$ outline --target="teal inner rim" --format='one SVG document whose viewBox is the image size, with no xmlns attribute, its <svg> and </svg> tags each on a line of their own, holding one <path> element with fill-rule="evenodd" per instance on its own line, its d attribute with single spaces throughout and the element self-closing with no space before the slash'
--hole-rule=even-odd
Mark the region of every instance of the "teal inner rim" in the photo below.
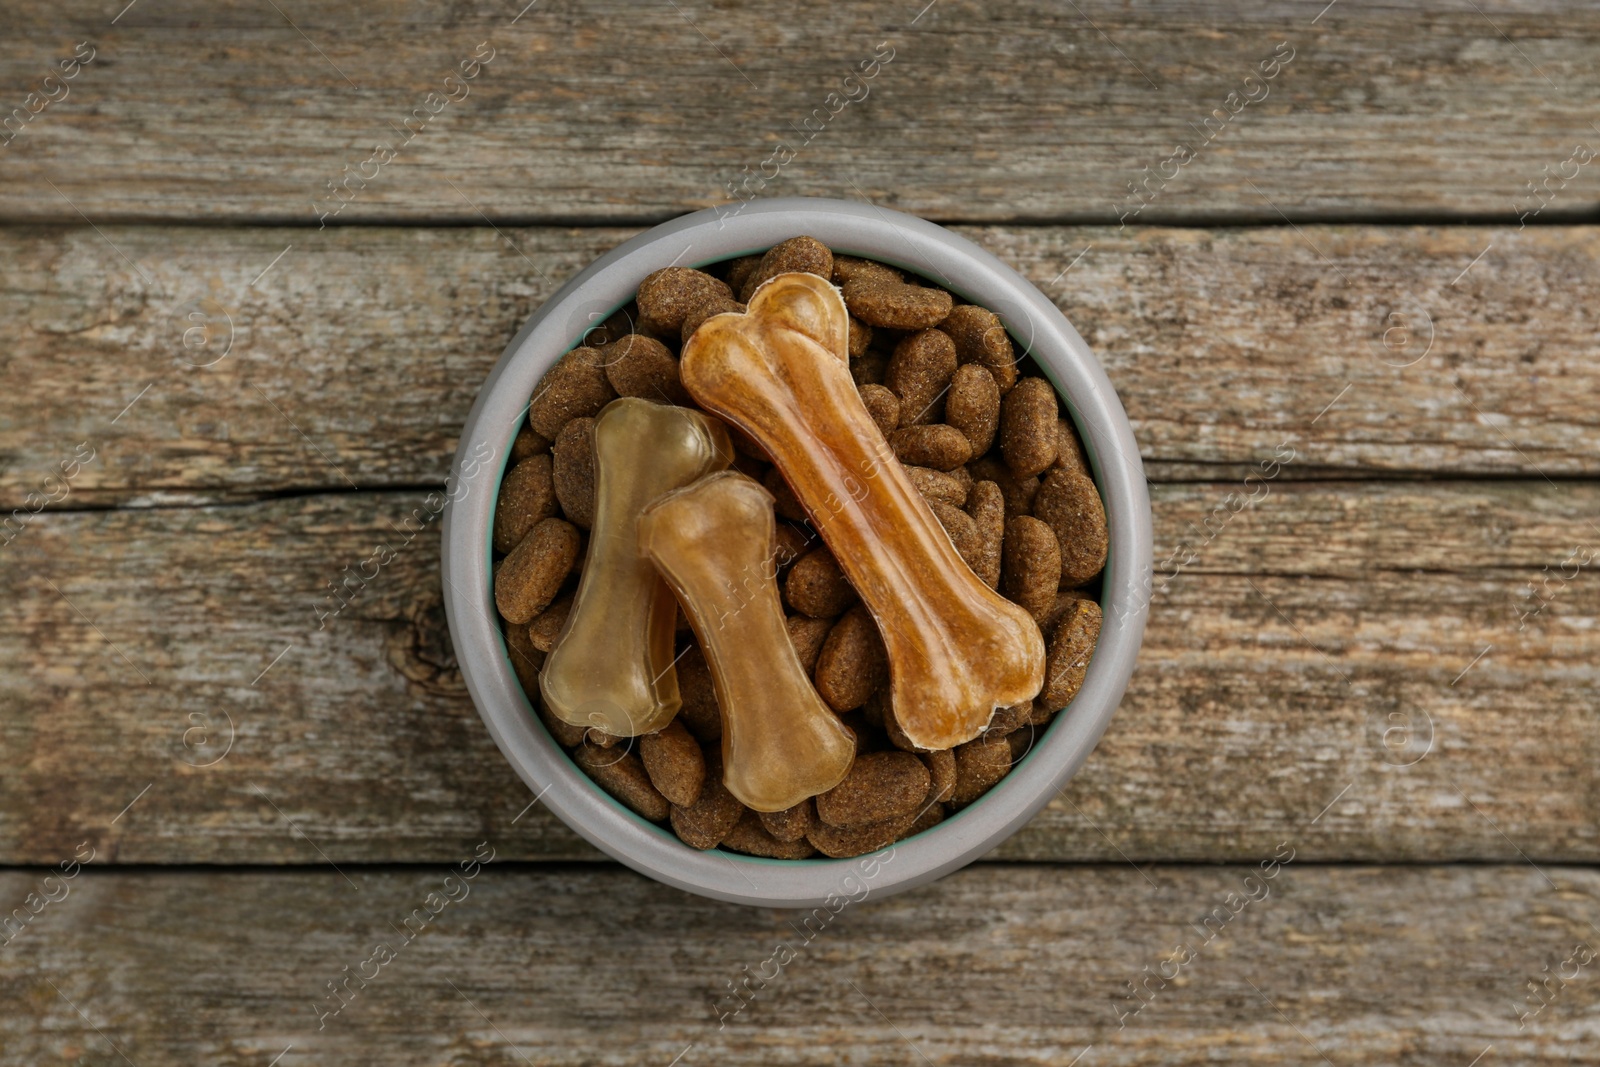
<svg viewBox="0 0 1600 1067">
<path fill-rule="evenodd" d="M 811 866 L 853 865 L 863 857 L 788 860 L 759 857 L 728 851 L 719 847 L 711 851 L 732 861 L 789 868 L 799 864 Z M 1038 368 L 1052 384 L 1059 400 L 1065 407 L 1084 446 L 1098 485 L 1102 467 L 1089 437 L 1084 431 L 1080 416 L 1048 368 L 1038 362 Z M 688 848 L 676 835 L 645 819 L 618 801 L 585 775 L 595 793 L 613 809 L 663 839 Z M 891 849 L 897 845 L 919 839 L 959 820 L 969 811 L 987 799 L 987 795 L 923 831 L 900 839 L 885 848 Z M 504 442 L 503 457 L 495 487 L 495 498 L 498 502 L 500 487 L 510 463 L 511 446 L 519 432 L 527 411 L 526 406 Z M 929 277 L 921 267 L 908 265 L 881 255 L 867 255 L 847 250 L 834 250 L 893 266 L 919 276 Z M 563 349 L 563 354 L 577 347 L 590 330 L 619 311 L 635 298 L 631 297 L 622 301 L 585 329 Z M 694 270 L 749 255 L 766 252 L 765 247 L 692 263 Z M 493 559 L 492 538 L 493 522 L 491 517 L 484 534 L 485 559 L 490 561 L 488 579 L 490 590 L 493 586 L 492 563 Z M 495 633 L 505 665 L 511 668 L 513 677 L 517 677 L 502 627 L 496 624 Z M 517 688 L 526 712 L 542 731 L 546 728 L 519 681 Z M 1027 751 L 1014 767 L 1031 759 L 1041 737 L 1049 729 L 1048 725 L 1036 733 Z M 977 303 L 964 293 L 936 278 L 949 291 L 969 302 Z M 1100 607 L 1105 611 L 1106 588 L 1102 577 Z M 1071 702 L 1051 719 L 1065 715 L 1071 708 Z M 1032 350 L 1024 346 L 1021 358 L 1029 358 Z M 990 792 L 1003 788 L 1006 783 L 1003 778 Z M 1015 335 L 1009 327 L 1006 333 L 1017 343 Z M 1112 566 L 1109 552 L 1105 570 Z M 885 851 L 878 849 L 863 855 Z"/>
</svg>

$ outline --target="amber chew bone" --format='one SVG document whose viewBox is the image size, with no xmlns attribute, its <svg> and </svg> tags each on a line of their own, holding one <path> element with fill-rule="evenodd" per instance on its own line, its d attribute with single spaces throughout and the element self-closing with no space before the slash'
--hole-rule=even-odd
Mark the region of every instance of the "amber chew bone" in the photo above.
<svg viewBox="0 0 1600 1067">
<path fill-rule="evenodd" d="M 639 546 L 673 586 L 704 651 L 721 711 L 724 785 L 736 798 L 755 811 L 778 812 L 837 785 L 848 772 L 855 754 L 854 736 L 814 690 L 789 636 L 779 595 L 770 545 L 774 527 L 772 495 L 750 478 L 734 471 L 712 475 L 649 506 L 639 521 Z"/>
<path fill-rule="evenodd" d="M 724 313 L 707 320 L 685 346 L 681 366 L 684 386 L 698 403 L 740 427 L 765 449 L 784 476 L 878 624 L 889 656 L 892 708 L 906 737 L 922 749 L 947 749 L 981 734 L 995 709 L 1029 701 L 1043 687 L 1045 652 L 1041 631 L 1027 612 L 991 591 L 967 566 L 887 445 L 860 398 L 846 363 L 848 317 L 838 290 L 818 276 L 794 273 L 776 276 L 753 295 L 746 314 Z"/>
<path fill-rule="evenodd" d="M 722 424 L 695 411 L 634 398 L 611 401 L 601 412 L 593 426 L 596 467 L 595 512 L 584 569 L 571 611 L 540 676 L 540 688 L 549 711 L 564 722 L 629 737 L 661 729 L 674 717 L 681 703 L 673 662 L 676 603 L 671 591 L 638 549 L 637 520 L 644 507 L 656 499 L 732 462 L 731 442 Z"/>
</svg>

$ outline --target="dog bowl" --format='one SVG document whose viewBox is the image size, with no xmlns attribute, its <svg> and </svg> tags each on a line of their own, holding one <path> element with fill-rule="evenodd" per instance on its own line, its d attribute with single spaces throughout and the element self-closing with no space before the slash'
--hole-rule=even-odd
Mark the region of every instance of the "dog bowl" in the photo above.
<svg viewBox="0 0 1600 1067">
<path fill-rule="evenodd" d="M 909 889 L 953 871 L 994 848 L 1051 801 L 1087 758 L 1114 713 L 1131 675 L 1143 632 L 1151 583 L 1152 530 L 1146 482 L 1131 427 L 1113 388 L 1087 345 L 1056 307 L 1030 283 L 976 244 L 933 223 L 866 203 L 787 197 L 699 211 L 655 227 L 604 255 L 561 288 L 520 330 L 484 383 L 462 431 L 443 522 L 443 599 L 458 662 L 472 698 L 498 748 L 538 798 L 566 824 L 611 857 L 665 884 L 717 899 L 755 906 L 811 908 Z M 1016 767 L 982 798 L 920 834 L 855 859 L 770 860 L 728 852 L 695 850 L 615 801 L 577 767 L 542 725 L 514 673 L 496 615 L 492 587 L 491 528 L 499 485 L 534 388 L 549 368 L 589 330 L 631 299 L 647 274 L 670 265 L 701 266 L 756 252 L 803 233 L 839 252 L 883 261 L 931 280 L 964 300 L 992 310 L 1055 386 L 1081 437 L 1106 508 L 1110 549 L 1102 581 L 1103 628 L 1081 689 L 1069 706 L 1057 714 Z"/>
</svg>

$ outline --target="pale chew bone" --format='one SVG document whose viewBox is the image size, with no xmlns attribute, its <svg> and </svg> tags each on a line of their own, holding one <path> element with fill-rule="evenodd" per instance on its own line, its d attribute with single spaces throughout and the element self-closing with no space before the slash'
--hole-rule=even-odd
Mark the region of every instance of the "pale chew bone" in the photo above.
<svg viewBox="0 0 1600 1067">
<path fill-rule="evenodd" d="M 674 664 L 675 598 L 650 563 L 639 554 L 637 532 L 638 514 L 653 500 L 731 462 L 733 454 L 725 426 L 693 410 L 626 397 L 609 403 L 595 422 L 596 502 L 587 558 L 572 609 L 540 676 L 540 688 L 548 710 L 564 722 L 629 737 L 661 729 L 676 715 L 681 703 Z"/>
<path fill-rule="evenodd" d="M 640 519 L 640 546 L 673 586 L 705 653 L 722 717 L 724 784 L 737 799 L 755 811 L 778 812 L 837 785 L 847 774 L 855 754 L 854 736 L 814 690 L 789 637 L 775 578 L 775 562 L 770 548 L 774 525 L 771 494 L 747 476 L 729 471 L 710 476 L 651 505 Z"/>
<path fill-rule="evenodd" d="M 741 428 L 763 448 L 778 467 L 878 624 L 888 653 L 893 711 L 907 739 L 924 749 L 947 749 L 983 732 L 995 709 L 1030 701 L 1044 683 L 1045 651 L 1041 631 L 1026 611 L 999 596 L 973 574 L 899 464 L 861 400 L 847 366 L 848 315 L 838 291 L 821 277 L 793 272 L 775 277 L 754 293 L 746 313 L 722 313 L 706 321 L 685 346 L 681 363 L 682 382 L 695 401 Z"/>
</svg>

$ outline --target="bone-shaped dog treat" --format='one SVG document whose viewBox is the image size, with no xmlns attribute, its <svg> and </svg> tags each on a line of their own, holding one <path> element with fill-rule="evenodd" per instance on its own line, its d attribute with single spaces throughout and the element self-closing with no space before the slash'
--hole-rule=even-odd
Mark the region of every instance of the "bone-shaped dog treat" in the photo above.
<svg viewBox="0 0 1600 1067">
<path fill-rule="evenodd" d="M 750 477 L 731 471 L 712 475 L 649 506 L 639 521 L 639 546 L 673 586 L 705 653 L 721 712 L 724 785 L 736 798 L 755 811 L 779 812 L 838 784 L 848 772 L 855 754 L 854 737 L 814 690 L 790 638 L 779 596 L 770 546 L 774 525 L 772 496 Z"/>
<path fill-rule="evenodd" d="M 638 549 L 637 519 L 644 507 L 656 499 L 732 462 L 732 448 L 724 426 L 694 410 L 626 397 L 609 403 L 595 422 L 596 504 L 586 563 L 571 611 L 541 673 L 541 691 L 549 711 L 564 722 L 619 736 L 634 736 L 663 728 L 680 709 L 680 697 L 673 664 L 676 603 L 671 591 Z"/>
<path fill-rule="evenodd" d="M 703 324 L 682 351 L 682 381 L 695 401 L 747 432 L 772 458 L 881 629 L 890 665 L 892 709 L 906 737 L 923 749 L 947 749 L 981 734 L 995 709 L 1030 701 L 1044 683 L 1045 648 L 1040 630 L 1026 611 L 1000 597 L 973 574 L 890 450 L 860 398 L 845 360 L 848 320 L 842 298 L 828 282 L 808 274 L 795 273 L 776 276 L 753 295 L 746 314 L 722 313 Z"/>
</svg>

